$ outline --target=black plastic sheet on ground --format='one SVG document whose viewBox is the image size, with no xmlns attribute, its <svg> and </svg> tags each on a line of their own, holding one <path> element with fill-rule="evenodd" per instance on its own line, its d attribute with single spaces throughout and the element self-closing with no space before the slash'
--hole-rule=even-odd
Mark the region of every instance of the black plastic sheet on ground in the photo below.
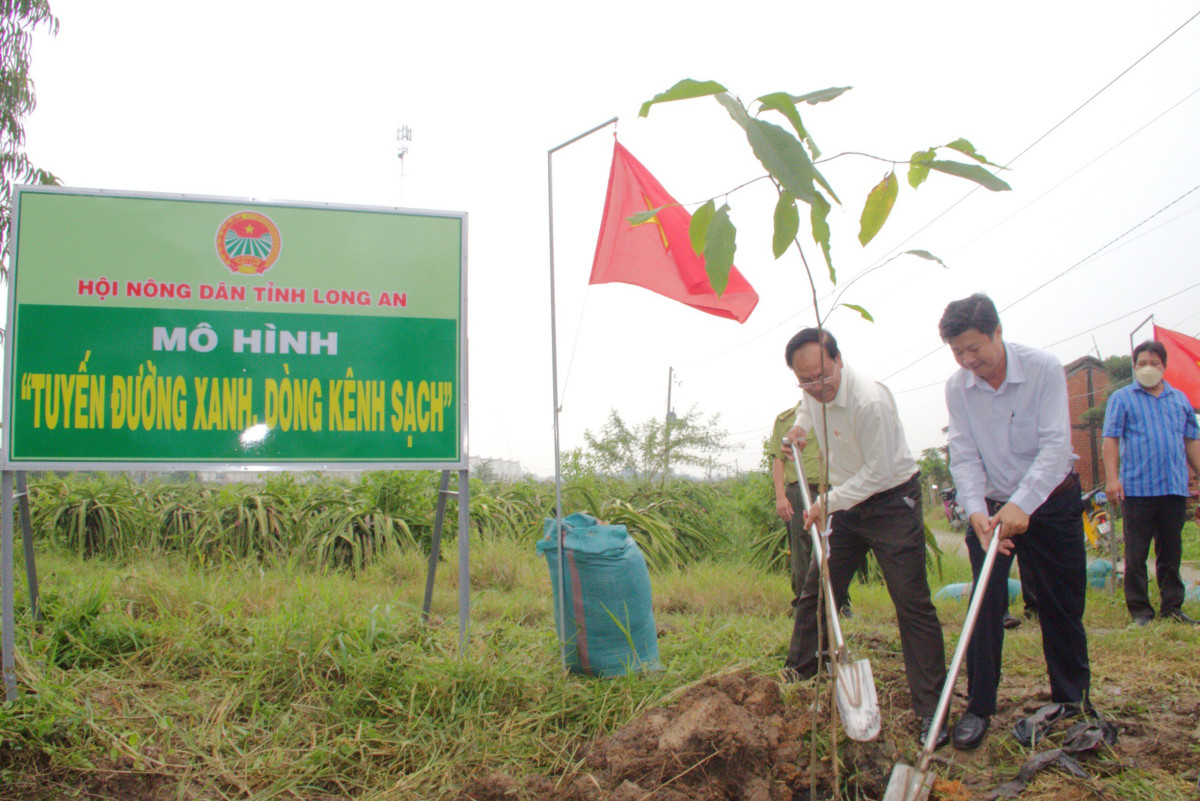
<svg viewBox="0 0 1200 801">
<path fill-rule="evenodd" d="M 987 801 L 995 799 L 1018 797 L 1037 773 L 1049 766 L 1056 765 L 1076 777 L 1083 779 L 1091 778 L 1091 774 L 1079 764 L 1073 755 L 1089 753 L 1104 745 L 1111 747 L 1116 744 L 1118 737 L 1117 727 L 1094 712 L 1094 717 L 1089 717 L 1076 723 L 1067 731 L 1063 744 L 1059 747 L 1036 754 L 1024 764 L 1013 779 L 1000 785 L 982 796 Z M 1036 717 L 1043 712 L 1044 708 L 1032 717 Z"/>
</svg>

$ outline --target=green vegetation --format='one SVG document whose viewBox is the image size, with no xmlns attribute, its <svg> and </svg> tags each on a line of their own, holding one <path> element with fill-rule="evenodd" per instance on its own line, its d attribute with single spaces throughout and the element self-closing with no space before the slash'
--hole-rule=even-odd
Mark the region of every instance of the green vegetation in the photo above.
<svg viewBox="0 0 1200 801">
<path fill-rule="evenodd" d="M 651 559 L 662 671 L 607 682 L 563 675 L 553 628 L 548 571 L 533 547 L 552 491 L 534 482 L 474 486 L 470 638 L 460 656 L 456 621 L 458 570 L 452 558 L 439 570 L 430 625 L 419 623 L 436 475 L 372 473 L 358 481 L 294 478 L 220 487 L 188 481 L 135 483 L 118 476 L 41 477 L 31 482 L 45 620 L 32 623 L 23 580 L 17 582 L 19 700 L 0 706 L 0 799 L 117 798 L 305 799 L 452 799 L 465 782 L 496 772 L 558 780 L 587 769 L 582 760 L 588 745 L 699 679 L 734 666 L 773 676 L 782 662 L 790 631 L 788 579 L 779 561 L 750 547 L 775 526 L 764 474 L 713 484 L 669 481 L 662 491 L 590 475 L 568 485 L 568 511 L 592 507 L 626 513 Z M 1200 634 L 1171 623 L 1131 632 L 1121 597 L 1090 590 L 1087 613 L 1097 705 L 1123 726 L 1122 737 L 1186 744 L 1196 725 L 1194 704 L 1200 680 L 1195 654 Z M 882 767 L 914 752 L 891 602 L 881 584 L 855 588 L 855 619 L 846 623 L 852 650 L 871 659 L 887 705 Z M 1147 750 L 1144 760 L 1102 754 L 1084 764 L 1113 797 L 1191 798 L 1196 748 L 1184 745 L 1170 770 Z M 1030 624 L 1009 634 L 1003 691 L 1022 708 L 1040 703 L 1045 681 L 1038 629 Z M 1029 755 L 1009 746 L 1000 726 L 988 753 L 993 784 L 1011 777 Z M 966 605 L 948 600 L 938 604 L 951 650 Z M 947 555 L 939 585 L 968 578 L 966 562 Z M 1029 790 L 1054 788 L 1063 775 L 1048 771 Z M 956 778 L 979 776 L 977 764 L 950 768 Z M 1163 675 L 1184 695 L 1162 693 Z"/>
<path fill-rule="evenodd" d="M 11 212 L 10 204 L 14 187 L 20 184 L 61 184 L 60 180 L 51 173 L 35 166 L 25 153 L 25 118 L 36 106 L 34 83 L 30 76 L 31 50 L 34 30 L 45 28 L 52 36 L 58 32 L 58 21 L 53 15 L 46 0 L 6 0 L 0 6 L 0 253 L 7 254 Z M 7 262 L 0 271 L 7 269 Z"/>
<path fill-rule="evenodd" d="M 362 570 L 380 557 L 417 550 L 427 552 L 432 534 L 438 477 L 434 472 L 371 472 L 356 480 L 284 474 L 257 484 L 207 485 L 190 480 L 136 482 L 119 475 L 34 476 L 30 481 L 31 513 L 38 538 L 54 549 L 84 557 L 99 557 L 120 563 L 145 557 L 179 556 L 194 567 L 228 564 L 302 568 L 326 572 L 335 569 Z M 651 483 L 584 473 L 565 482 L 564 503 L 572 510 L 586 511 L 604 520 L 627 525 L 652 566 L 664 568 L 727 555 L 739 543 L 784 531 L 771 505 L 769 478 L 756 474 L 715 484 L 678 479 Z M 482 538 L 533 542 L 553 508 L 553 485 L 545 482 L 486 483 L 472 478 L 472 530 Z M 448 506 L 446 534 L 456 532 L 457 508 Z M 776 555 L 762 554 L 766 563 Z"/>
<path fill-rule="evenodd" d="M 574 475 L 590 472 L 611 477 L 625 477 L 637 482 L 663 481 L 681 466 L 705 469 L 711 474 L 715 458 L 725 451 L 727 434 L 719 425 L 719 414 L 705 419 L 695 406 L 678 418 L 672 413 L 666 421 L 654 417 L 632 427 L 613 409 L 600 432 L 584 431 L 586 448 L 576 449 L 564 455 L 567 464 L 575 466 Z"/>
</svg>

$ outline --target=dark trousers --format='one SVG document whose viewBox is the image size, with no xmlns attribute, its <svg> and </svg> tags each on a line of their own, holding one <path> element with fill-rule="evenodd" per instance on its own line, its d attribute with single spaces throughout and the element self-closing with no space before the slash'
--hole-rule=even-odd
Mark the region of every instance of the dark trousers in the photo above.
<svg viewBox="0 0 1200 801">
<path fill-rule="evenodd" d="M 791 584 L 793 595 L 791 606 L 794 613 L 804 586 L 812 555 L 812 542 L 810 533 L 803 528 L 803 502 L 798 482 L 785 485 L 785 494 L 793 509 L 793 516 L 788 525 Z M 849 608 L 850 602 L 849 588 L 837 598 L 839 610 Z M 818 485 L 809 484 L 810 498 L 815 500 L 819 495 Z M 864 566 L 862 575 L 866 575 Z"/>
<path fill-rule="evenodd" d="M 790 483 L 785 486 L 785 495 L 793 508 L 793 518 L 787 523 L 789 543 L 791 585 L 793 592 L 792 607 L 793 611 L 798 603 L 812 555 L 812 544 L 810 535 L 803 527 L 804 507 L 798 483 Z"/>
<path fill-rule="evenodd" d="M 1156 575 L 1160 593 L 1160 607 L 1163 617 L 1180 611 L 1186 593 L 1180 575 L 1182 548 L 1181 532 L 1186 518 L 1186 497 L 1166 494 L 1161 496 L 1125 497 L 1122 505 L 1125 551 L 1125 567 L 1124 590 L 1127 607 L 1133 617 L 1154 617 L 1154 611 L 1149 599 L 1146 563 L 1152 541 L 1156 554 Z"/>
<path fill-rule="evenodd" d="M 1044 656 L 1051 687 L 1051 701 L 1058 703 L 1078 703 L 1084 701 L 1091 683 L 1085 630 L 1082 621 L 1086 596 L 1086 560 L 1082 522 L 1082 505 L 1076 483 L 1048 499 L 1031 515 L 1028 530 L 1013 539 L 1023 581 L 1028 582 L 1037 600 Z M 1003 616 L 1008 603 L 1007 580 L 1014 556 L 998 554 L 986 588 L 984 599 L 967 651 L 968 701 L 966 711 L 982 716 L 995 714 L 1004 638 Z M 985 553 L 973 531 L 966 536 L 976 591 Z M 988 500 L 988 513 L 995 514 L 1002 504 Z"/>
<path fill-rule="evenodd" d="M 832 534 L 829 539 L 829 572 L 835 598 L 844 598 L 851 578 L 869 549 L 874 553 L 895 607 L 913 708 L 918 716 L 932 715 L 945 677 L 945 659 L 941 626 L 931 599 L 926 575 L 924 526 L 921 511 L 921 487 L 915 477 L 895 490 L 877 494 L 848 510 L 834 513 Z M 818 668 L 817 608 L 820 580 L 817 562 L 812 560 L 795 614 L 792 637 L 785 666 L 795 670 L 803 677 L 814 676 Z"/>
<path fill-rule="evenodd" d="M 1021 566 L 1019 559 L 1015 559 L 1018 571 L 1018 577 L 1020 582 L 1024 608 L 1026 613 L 1037 613 L 1037 600 L 1031 582 L 1026 581 Z"/>
</svg>

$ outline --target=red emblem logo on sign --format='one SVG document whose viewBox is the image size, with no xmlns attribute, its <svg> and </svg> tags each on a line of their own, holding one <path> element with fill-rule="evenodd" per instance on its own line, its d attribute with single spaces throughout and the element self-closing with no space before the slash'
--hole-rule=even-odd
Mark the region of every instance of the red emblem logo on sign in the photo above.
<svg viewBox="0 0 1200 801">
<path fill-rule="evenodd" d="M 267 271 L 277 259 L 281 250 L 281 238 L 277 226 L 266 216 L 256 212 L 242 211 L 229 216 L 221 225 L 216 236 L 216 249 L 221 260 L 233 273 L 248 274 L 261 274 Z"/>
</svg>

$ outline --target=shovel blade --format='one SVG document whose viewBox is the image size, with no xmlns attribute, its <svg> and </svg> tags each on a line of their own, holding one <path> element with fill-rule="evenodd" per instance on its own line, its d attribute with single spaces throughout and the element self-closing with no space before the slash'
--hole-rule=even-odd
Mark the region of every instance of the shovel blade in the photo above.
<svg viewBox="0 0 1200 801">
<path fill-rule="evenodd" d="M 881 722 L 876 691 L 870 664 L 865 658 L 853 662 L 836 664 L 836 699 L 842 724 L 847 736 L 856 741 L 865 742 L 873 740 L 880 734 Z"/>
<path fill-rule="evenodd" d="M 893 769 L 882 801 L 928 801 L 933 784 L 934 776 L 928 772 L 919 770 L 899 762 Z"/>
</svg>

